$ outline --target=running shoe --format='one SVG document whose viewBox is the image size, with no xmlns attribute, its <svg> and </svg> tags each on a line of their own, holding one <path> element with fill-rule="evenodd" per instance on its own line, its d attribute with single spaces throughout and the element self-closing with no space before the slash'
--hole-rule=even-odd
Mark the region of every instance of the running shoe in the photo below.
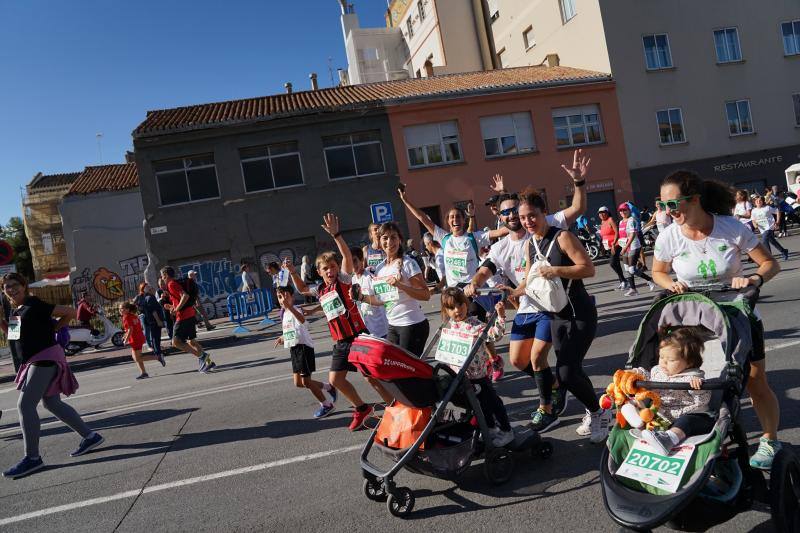
<svg viewBox="0 0 800 533">
<path fill-rule="evenodd" d="M 782 443 L 776 440 L 770 440 L 762 436 L 759 441 L 759 445 L 755 454 L 751 457 L 749 462 L 751 467 L 763 470 L 770 470 L 775 455 L 782 447 Z"/>
<path fill-rule="evenodd" d="M 789 259 L 789 252 L 788 250 L 784 250 L 782 253 L 783 259 L 784 261 L 788 261 Z"/>
<path fill-rule="evenodd" d="M 641 433 L 641 438 L 662 455 L 668 456 L 673 446 L 673 441 L 667 433 L 666 431 L 659 431 L 643 430 Z"/>
<path fill-rule="evenodd" d="M 157 358 L 162 367 L 165 367 L 166 365 L 166 361 L 162 351 L 161 352 L 157 354 Z"/>
<path fill-rule="evenodd" d="M 338 393 L 336 388 L 331 385 L 330 386 L 330 390 L 326 391 L 326 392 L 330 397 L 331 398 L 331 402 L 335 404 L 337 400 L 338 396 Z"/>
<path fill-rule="evenodd" d="M 367 405 L 366 409 L 360 411 L 356 408 L 353 413 L 353 418 L 349 426 L 349 431 L 356 431 L 362 428 L 366 419 L 373 412 L 373 408 L 371 405 Z"/>
<path fill-rule="evenodd" d="M 624 296 L 629 296 L 627 297 L 639 295 L 638 294 L 638 292 L 636 289 L 630 288 L 624 294 Z"/>
<path fill-rule="evenodd" d="M 213 363 L 207 353 L 203 352 L 199 358 L 200 365 L 199 372 L 203 373 L 207 373 L 211 370 Z"/>
<path fill-rule="evenodd" d="M 580 425 L 576 429 L 576 433 L 581 436 L 587 436 L 591 435 L 591 424 L 592 418 L 590 410 L 585 410 L 585 414 L 582 419 Z"/>
<path fill-rule="evenodd" d="M 627 289 L 628 284 L 626 283 L 628 282 L 620 282 L 616 289 L 614 289 L 619 291 Z"/>
<path fill-rule="evenodd" d="M 565 387 L 557 387 L 552 389 L 552 406 L 553 412 L 557 416 L 561 416 L 565 411 L 568 404 L 569 398 L 569 394 Z"/>
<path fill-rule="evenodd" d="M 313 415 L 315 419 L 323 418 L 329 415 L 335 410 L 335 407 L 332 403 L 328 405 L 321 405 L 319 409 Z"/>
<path fill-rule="evenodd" d="M 15 479 L 28 475 L 42 468 L 44 465 L 43 461 L 41 457 L 35 458 L 30 458 L 26 456 L 23 460 L 13 467 L 3 472 L 3 476 L 8 478 Z"/>
<path fill-rule="evenodd" d="M 504 362 L 501 357 L 497 357 L 492 363 L 492 373 L 491 378 L 494 383 L 498 382 L 504 375 Z"/>
<path fill-rule="evenodd" d="M 207 352 L 203 350 L 203 354 L 207 361 L 207 368 L 208 370 L 212 370 L 217 366 L 215 362 L 211 359 L 211 355 Z"/>
<path fill-rule="evenodd" d="M 589 439 L 591 443 L 600 443 L 604 441 L 608 435 L 610 430 L 612 419 L 612 414 L 610 409 L 600 409 L 594 413 L 590 413 L 590 432 Z"/>
<path fill-rule="evenodd" d="M 492 445 L 495 447 L 503 447 L 514 441 L 514 434 L 513 430 L 503 431 L 498 428 L 492 438 Z"/>
<path fill-rule="evenodd" d="M 655 290 L 657 286 L 656 285 L 655 283 L 651 282 L 647 282 L 649 289 L 651 292 Z"/>
<path fill-rule="evenodd" d="M 532 429 L 538 432 L 544 432 L 559 424 L 558 416 L 554 414 L 548 413 L 540 406 L 532 416 L 532 420 L 530 425 Z"/>
<path fill-rule="evenodd" d="M 142 373 L 134 379 L 139 380 L 150 378 L 149 377 L 149 375 L 145 372 L 143 373 Z"/>
<path fill-rule="evenodd" d="M 80 443 L 78 448 L 69 455 L 72 457 L 77 457 L 87 453 L 93 449 L 100 445 L 104 442 L 104 438 L 99 433 L 93 432 L 89 437 L 82 439 Z"/>
</svg>

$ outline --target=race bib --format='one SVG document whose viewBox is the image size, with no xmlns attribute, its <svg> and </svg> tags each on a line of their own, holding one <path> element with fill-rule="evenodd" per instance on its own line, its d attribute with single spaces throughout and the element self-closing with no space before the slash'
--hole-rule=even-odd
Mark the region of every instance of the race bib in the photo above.
<svg viewBox="0 0 800 533">
<path fill-rule="evenodd" d="M 343 302 L 338 293 L 334 290 L 320 296 L 319 300 L 327 320 L 332 321 L 340 316 L 345 314 L 346 310 Z"/>
<path fill-rule="evenodd" d="M 465 362 L 472 348 L 475 339 L 473 335 L 456 329 L 444 328 L 441 333 L 434 358 L 438 361 L 448 364 L 461 367 Z"/>
<path fill-rule="evenodd" d="M 367 259 L 367 265 L 370 267 L 374 267 L 378 265 L 383 261 L 383 257 L 382 254 L 368 254 Z"/>
<path fill-rule="evenodd" d="M 19 340 L 21 337 L 21 322 L 20 317 L 15 315 L 16 316 L 10 316 L 8 322 L 8 329 L 7 340 Z"/>
<path fill-rule="evenodd" d="M 626 238 L 619 238 L 618 241 L 618 245 L 622 248 L 624 248 L 626 246 L 628 239 Z"/>
<path fill-rule="evenodd" d="M 602 243 L 604 249 L 606 250 L 610 250 L 611 248 L 610 243 L 607 241 L 603 240 Z"/>
<path fill-rule="evenodd" d="M 284 346 L 288 348 L 294 347 L 297 343 L 297 334 L 296 330 L 292 328 L 293 329 L 283 329 L 283 336 Z M 292 327 L 288 325 L 284 327 Z"/>
<path fill-rule="evenodd" d="M 462 282 L 469 281 L 469 277 L 467 268 L 468 250 L 453 250 L 451 249 L 445 252 L 445 266 L 447 277 L 457 282 Z"/>
<path fill-rule="evenodd" d="M 641 439 L 637 439 L 625 458 L 616 475 L 637 481 L 670 493 L 674 493 L 678 490 L 681 481 L 694 452 L 695 446 L 683 444 L 673 449 L 668 456 L 661 455 Z"/>
<path fill-rule="evenodd" d="M 385 277 L 378 277 L 373 280 L 373 290 L 375 295 L 384 305 L 388 307 L 399 300 L 399 292 L 397 287 L 390 285 L 388 282 L 389 276 Z"/>
</svg>

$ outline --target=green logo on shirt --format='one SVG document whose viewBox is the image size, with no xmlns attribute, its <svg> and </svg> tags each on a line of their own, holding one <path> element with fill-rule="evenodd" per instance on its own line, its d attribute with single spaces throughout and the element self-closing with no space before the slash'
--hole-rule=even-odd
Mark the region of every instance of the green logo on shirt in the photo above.
<svg viewBox="0 0 800 533">
<path fill-rule="evenodd" d="M 721 252 L 725 252 L 729 247 L 726 245 L 728 244 L 721 244 L 718 248 L 718 250 Z"/>
<path fill-rule="evenodd" d="M 713 279 L 717 277 L 717 273 L 715 261 L 712 258 L 707 261 L 701 261 L 698 266 L 697 272 L 704 280 L 709 278 L 709 273 Z"/>
</svg>

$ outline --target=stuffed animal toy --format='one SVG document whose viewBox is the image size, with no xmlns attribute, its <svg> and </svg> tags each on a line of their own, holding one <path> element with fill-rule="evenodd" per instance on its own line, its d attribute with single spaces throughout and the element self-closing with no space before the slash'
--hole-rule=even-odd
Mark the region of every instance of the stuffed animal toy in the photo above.
<svg viewBox="0 0 800 533">
<path fill-rule="evenodd" d="M 666 429 L 669 425 L 668 421 L 658 414 L 658 410 L 661 404 L 660 396 L 655 392 L 636 385 L 636 381 L 646 381 L 646 376 L 636 371 L 617 370 L 613 376 L 613 380 L 608 386 L 605 394 L 601 396 L 600 405 L 604 410 L 616 406 L 616 421 L 623 430 L 628 426 L 640 429 L 646 426 L 647 429 Z"/>
</svg>

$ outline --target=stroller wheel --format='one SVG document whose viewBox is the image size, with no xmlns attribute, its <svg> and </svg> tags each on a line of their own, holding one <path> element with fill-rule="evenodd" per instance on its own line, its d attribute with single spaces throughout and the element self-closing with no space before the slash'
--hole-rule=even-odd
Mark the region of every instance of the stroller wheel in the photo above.
<svg viewBox="0 0 800 533">
<path fill-rule="evenodd" d="M 775 455 L 770 475 L 770 488 L 769 493 L 771 513 L 774 525 L 777 531 L 795 532 L 800 530 L 800 462 L 795 454 L 786 446 Z"/>
<path fill-rule="evenodd" d="M 406 487 L 400 487 L 396 489 L 394 494 L 388 494 L 387 507 L 390 513 L 395 517 L 404 518 L 412 512 L 415 502 L 415 498 L 412 491 Z"/>
<path fill-rule="evenodd" d="M 363 491 L 366 497 L 371 501 L 380 502 L 386 501 L 387 495 L 385 488 L 382 482 L 376 478 L 365 478 L 363 484 Z"/>
<path fill-rule="evenodd" d="M 552 443 L 542 441 L 539 446 L 536 446 L 531 449 L 531 454 L 533 458 L 544 459 L 548 459 L 552 455 L 553 451 L 553 447 Z"/>
<path fill-rule="evenodd" d="M 485 457 L 484 464 L 484 473 L 488 481 L 496 485 L 502 484 L 508 481 L 513 475 L 514 462 L 511 453 L 507 450 L 503 448 L 495 448 L 488 452 Z"/>
</svg>

